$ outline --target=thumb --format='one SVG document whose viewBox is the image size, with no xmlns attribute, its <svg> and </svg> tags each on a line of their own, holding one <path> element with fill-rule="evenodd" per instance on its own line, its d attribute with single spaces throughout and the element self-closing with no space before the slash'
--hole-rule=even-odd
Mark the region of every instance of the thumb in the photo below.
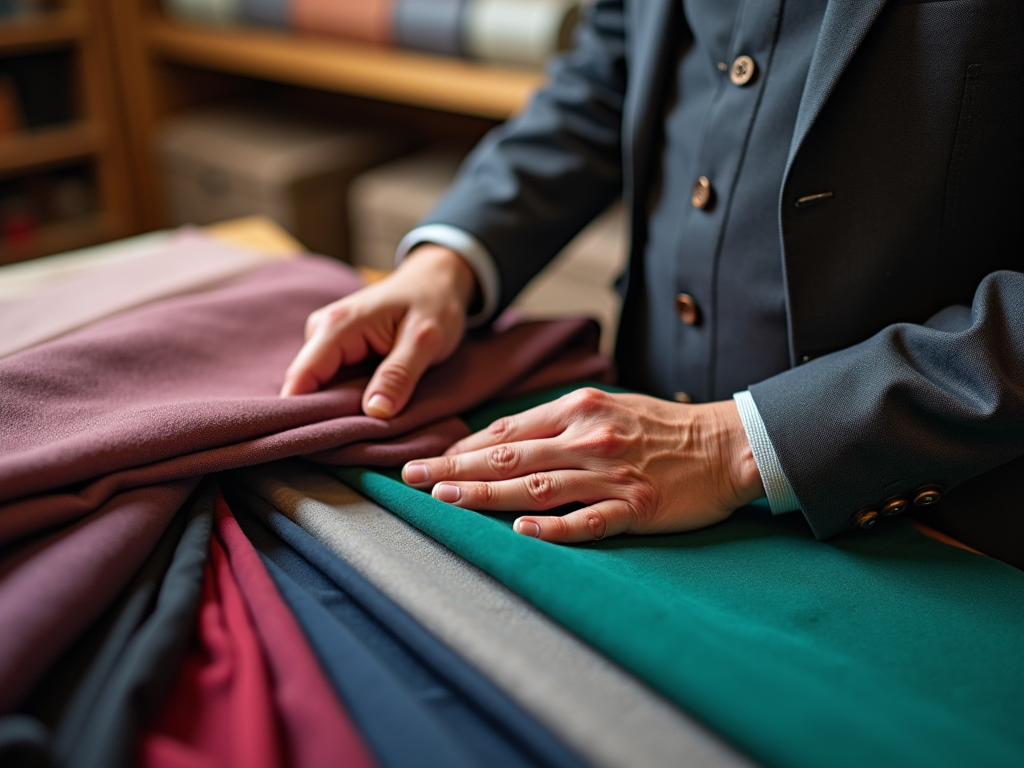
<svg viewBox="0 0 1024 768">
<path fill-rule="evenodd" d="M 436 321 L 411 318 L 407 316 L 399 327 L 395 343 L 391 351 L 378 366 L 363 395 L 362 407 L 366 414 L 377 418 L 386 419 L 394 417 L 404 409 L 421 377 L 437 357 L 442 345 L 442 333 Z"/>
</svg>

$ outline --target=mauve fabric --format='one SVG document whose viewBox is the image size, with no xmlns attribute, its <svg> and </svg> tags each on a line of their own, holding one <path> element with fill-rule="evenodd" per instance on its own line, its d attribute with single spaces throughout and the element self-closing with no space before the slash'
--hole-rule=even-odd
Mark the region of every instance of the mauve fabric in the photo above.
<svg viewBox="0 0 1024 768">
<path fill-rule="evenodd" d="M 0 713 L 9 712 L 56 658 L 107 609 L 149 555 L 172 518 L 197 483 L 188 479 L 120 493 L 105 503 L 102 508 L 64 530 L 28 544 L 5 559 L 0 570 Z"/>
<path fill-rule="evenodd" d="M 328 463 L 396 465 L 420 455 L 426 443 L 434 452 L 465 429 L 448 419 L 490 398 L 583 379 L 606 380 L 611 376 L 610 363 L 597 354 L 597 325 L 590 320 L 564 320 L 523 324 L 466 338 L 452 358 L 427 373 L 404 413 L 389 422 L 361 415 L 360 400 L 369 368 L 359 367 L 341 373 L 346 380 L 317 393 L 291 398 L 277 397 L 285 369 L 302 345 L 305 318 L 314 310 L 362 285 L 352 269 L 320 257 L 302 257 L 258 269 L 223 288 L 168 300 L 120 314 L 52 342 L 0 360 L 0 544 L 89 514 L 118 492 L 290 456 L 311 454 Z M 437 423 L 444 439 L 415 433 Z"/>
<path fill-rule="evenodd" d="M 215 513 L 216 536 L 211 539 L 210 556 L 199 619 L 198 640 L 186 657 L 183 670 L 157 722 L 142 741 L 141 765 L 179 768 L 224 765 L 309 768 L 338 765 L 370 768 L 375 764 L 328 684 L 300 630 L 255 552 L 222 497 L 218 494 Z"/>
</svg>

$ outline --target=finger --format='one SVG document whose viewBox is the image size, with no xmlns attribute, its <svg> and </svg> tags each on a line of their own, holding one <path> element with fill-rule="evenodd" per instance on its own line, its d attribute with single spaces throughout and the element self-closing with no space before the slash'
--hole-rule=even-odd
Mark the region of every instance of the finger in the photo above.
<svg viewBox="0 0 1024 768">
<path fill-rule="evenodd" d="M 569 422 L 568 415 L 560 405 L 560 399 L 543 404 L 517 414 L 498 419 L 487 427 L 455 443 L 444 453 L 445 457 L 488 448 L 499 444 L 556 437 L 566 430 Z"/>
<path fill-rule="evenodd" d="M 308 339 L 287 369 L 280 396 L 304 394 L 316 391 L 336 374 L 342 365 L 351 365 L 364 359 L 370 350 L 362 333 L 347 326 L 331 329 L 323 328 Z"/>
<path fill-rule="evenodd" d="M 575 543 L 593 541 L 620 534 L 629 530 L 634 520 L 633 510 L 627 502 L 615 499 L 611 499 L 596 503 L 588 507 L 571 512 L 561 517 L 528 515 L 518 518 L 513 525 L 513 530 L 520 534 L 554 543 Z"/>
<path fill-rule="evenodd" d="M 510 479 L 541 471 L 573 469 L 582 469 L 577 455 L 570 452 L 556 440 L 540 439 L 499 445 L 467 453 L 409 462 L 403 469 L 403 481 L 415 487 L 426 488 L 442 481 L 485 481 Z"/>
<path fill-rule="evenodd" d="M 363 394 L 363 411 L 369 415 L 377 418 L 388 419 L 398 414 L 404 409 L 421 377 L 438 356 L 443 342 L 442 332 L 436 321 L 411 317 L 407 315 L 400 324 L 394 346 L 377 368 Z"/>
<path fill-rule="evenodd" d="M 613 497 L 615 492 L 604 479 L 596 473 L 582 470 L 558 470 L 550 472 L 537 472 L 510 480 L 483 482 L 466 481 L 442 482 L 436 484 L 431 491 L 434 498 L 460 507 L 483 511 L 542 511 L 573 502 L 592 503 Z"/>
</svg>

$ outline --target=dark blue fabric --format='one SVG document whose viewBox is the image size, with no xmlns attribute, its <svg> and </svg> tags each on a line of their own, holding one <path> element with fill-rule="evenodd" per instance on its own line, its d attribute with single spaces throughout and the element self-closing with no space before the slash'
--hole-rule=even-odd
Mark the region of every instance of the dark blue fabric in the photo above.
<svg viewBox="0 0 1024 768">
<path fill-rule="evenodd" d="M 362 734 L 384 768 L 491 766 L 514 768 L 536 766 L 583 766 L 581 761 L 493 685 L 443 645 L 343 561 L 244 486 L 227 481 L 224 485 L 229 504 L 243 529 L 265 561 L 271 575 L 305 633 L 325 671 Z"/>
</svg>

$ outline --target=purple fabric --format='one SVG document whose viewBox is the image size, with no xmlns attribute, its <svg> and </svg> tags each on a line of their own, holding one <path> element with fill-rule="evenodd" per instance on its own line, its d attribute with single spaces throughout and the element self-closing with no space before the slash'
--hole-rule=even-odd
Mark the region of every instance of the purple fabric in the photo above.
<svg viewBox="0 0 1024 768">
<path fill-rule="evenodd" d="M 8 712 L 48 666 L 104 611 L 141 565 L 195 485 L 193 480 L 182 481 L 134 490 L 114 496 L 102 508 L 63 531 L 30 544 L 5 560 L 0 571 L 0 713 Z"/>
<path fill-rule="evenodd" d="M 360 414 L 360 397 L 367 380 L 366 369 L 343 372 L 339 382 L 318 393 L 285 399 L 277 397 L 286 367 L 301 346 L 305 319 L 311 311 L 361 286 L 356 273 L 341 264 L 316 257 L 304 257 L 259 269 L 220 289 L 167 300 L 112 317 L 62 338 L 0 360 L 0 544 L 85 516 L 122 491 L 296 455 L 318 454 L 319 461 L 356 464 L 373 455 L 375 464 L 397 464 L 419 455 L 425 444 L 435 453 L 455 433 L 447 419 L 494 396 L 583 379 L 608 379 L 610 363 L 597 354 L 597 325 L 589 320 L 565 320 L 522 324 L 467 338 L 452 359 L 427 373 L 405 413 L 389 422 Z M 441 437 L 394 440 L 438 423 Z M 339 447 L 370 442 L 377 447 L 336 451 Z"/>
</svg>

